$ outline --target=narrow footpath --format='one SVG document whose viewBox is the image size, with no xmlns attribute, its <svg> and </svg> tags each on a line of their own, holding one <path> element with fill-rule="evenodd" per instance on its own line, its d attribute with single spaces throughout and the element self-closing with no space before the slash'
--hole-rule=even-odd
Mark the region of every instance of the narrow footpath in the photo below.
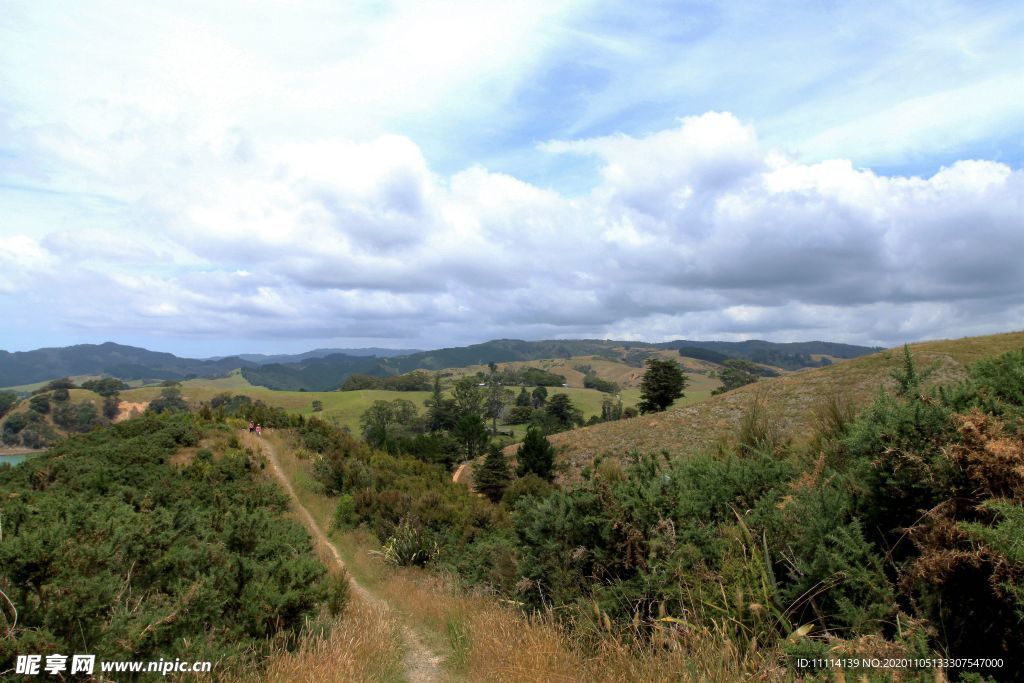
<svg viewBox="0 0 1024 683">
<path fill-rule="evenodd" d="M 348 574 L 353 591 L 360 599 L 370 604 L 378 605 L 390 614 L 401 624 L 404 641 L 405 658 L 404 662 L 407 674 L 407 678 L 410 683 L 432 683 L 442 680 L 440 668 L 441 657 L 429 649 L 420 635 L 413 627 L 406 623 L 402 623 L 401 615 L 385 601 L 371 593 L 366 587 L 356 581 L 350 572 Z M 286 491 L 301 521 L 313 538 L 316 544 L 327 550 L 327 558 L 332 561 L 337 569 L 344 569 L 345 565 L 337 549 L 317 523 L 306 507 L 302 504 L 290 481 L 280 466 L 276 449 L 268 438 L 257 438 L 246 432 L 242 432 L 242 441 L 256 452 L 261 452 L 266 456 L 271 474 Z"/>
</svg>

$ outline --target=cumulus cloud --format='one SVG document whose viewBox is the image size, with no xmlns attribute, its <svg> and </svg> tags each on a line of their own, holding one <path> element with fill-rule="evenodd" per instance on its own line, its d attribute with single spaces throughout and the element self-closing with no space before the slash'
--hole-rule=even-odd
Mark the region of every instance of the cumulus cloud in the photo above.
<svg viewBox="0 0 1024 683">
<path fill-rule="evenodd" d="M 644 339 L 720 337 L 819 338 L 886 345 L 909 339 L 990 332 L 1019 326 L 1024 307 L 1024 205 L 1024 173 L 992 161 L 962 160 L 926 178 L 883 176 L 840 159 L 806 165 L 760 143 L 754 128 L 728 113 L 710 112 L 645 136 L 620 135 L 545 143 L 546 154 L 592 157 L 602 169 L 598 183 L 584 196 L 568 196 L 476 165 L 447 177 L 432 170 L 413 140 L 389 134 L 362 143 L 333 137 L 305 145 L 246 142 L 244 155 L 232 144 L 193 145 L 187 172 L 137 178 L 125 221 L 140 226 L 136 233 L 61 231 L 38 238 L 20 234 L 2 238 L 3 291 L 13 303 L 29 290 L 48 299 L 50 316 L 105 338 L 125 332 L 170 337 L 336 340 L 403 339 L 403 346 L 466 343 L 492 337 L 587 336 Z M 127 147 L 120 149 L 125 168 L 145 168 L 150 157 L 166 150 Z"/>
</svg>

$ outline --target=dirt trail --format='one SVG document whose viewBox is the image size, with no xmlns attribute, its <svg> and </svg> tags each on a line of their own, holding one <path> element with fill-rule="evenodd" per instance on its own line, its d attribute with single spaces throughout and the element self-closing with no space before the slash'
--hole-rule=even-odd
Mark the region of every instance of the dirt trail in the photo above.
<svg viewBox="0 0 1024 683">
<path fill-rule="evenodd" d="M 285 490 L 292 501 L 294 508 L 299 515 L 302 523 L 313 537 L 316 544 L 328 550 L 336 568 L 344 570 L 345 564 L 337 549 L 317 523 L 306 507 L 301 503 L 290 481 L 280 467 L 275 446 L 266 438 L 259 439 L 243 431 L 243 441 L 255 451 L 261 451 L 266 455 L 271 473 Z M 420 635 L 409 624 L 401 624 L 406 654 L 404 662 L 409 683 L 427 683 L 441 680 L 440 663 L 442 658 L 429 649 Z M 401 617 L 387 602 L 371 593 L 367 588 L 356 581 L 349 572 L 350 582 L 354 592 L 365 601 L 382 607 L 400 621 Z"/>
<path fill-rule="evenodd" d="M 454 473 L 452 477 L 452 481 L 458 483 L 462 474 L 464 470 L 470 463 L 468 461 L 461 464 Z"/>
</svg>

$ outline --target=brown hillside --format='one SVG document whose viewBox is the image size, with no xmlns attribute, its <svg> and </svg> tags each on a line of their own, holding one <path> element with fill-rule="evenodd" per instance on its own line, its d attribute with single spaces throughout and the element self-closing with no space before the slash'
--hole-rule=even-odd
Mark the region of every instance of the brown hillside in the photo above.
<svg viewBox="0 0 1024 683">
<path fill-rule="evenodd" d="M 742 415 L 757 393 L 762 394 L 769 409 L 792 438 L 799 440 L 810 432 L 816 407 L 828 393 L 838 392 L 862 406 L 882 387 L 892 387 L 891 372 L 901 363 L 901 347 L 822 368 L 802 371 L 762 381 L 690 406 L 671 408 L 666 412 L 592 426 L 554 435 L 550 439 L 558 450 L 560 461 L 569 464 L 567 475 L 571 478 L 597 455 L 621 457 L 632 451 L 647 452 L 669 451 L 672 455 L 692 455 L 706 450 L 733 435 Z M 911 346 L 919 368 L 935 367 L 926 383 L 945 383 L 966 378 L 966 366 L 980 359 L 1024 347 L 1024 331 L 990 336 L 920 343 Z"/>
</svg>

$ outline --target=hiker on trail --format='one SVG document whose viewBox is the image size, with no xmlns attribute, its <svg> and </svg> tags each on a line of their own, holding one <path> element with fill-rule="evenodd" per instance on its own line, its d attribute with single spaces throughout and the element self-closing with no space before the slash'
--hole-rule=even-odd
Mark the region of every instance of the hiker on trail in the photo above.
<svg viewBox="0 0 1024 683">
<path fill-rule="evenodd" d="M 251 433 L 255 432 L 255 426 L 254 422 L 250 420 L 248 426 L 248 431 Z"/>
<path fill-rule="evenodd" d="M 260 437 L 262 432 L 261 424 L 257 424 L 255 428 L 255 430 L 257 437 Z"/>
</svg>

